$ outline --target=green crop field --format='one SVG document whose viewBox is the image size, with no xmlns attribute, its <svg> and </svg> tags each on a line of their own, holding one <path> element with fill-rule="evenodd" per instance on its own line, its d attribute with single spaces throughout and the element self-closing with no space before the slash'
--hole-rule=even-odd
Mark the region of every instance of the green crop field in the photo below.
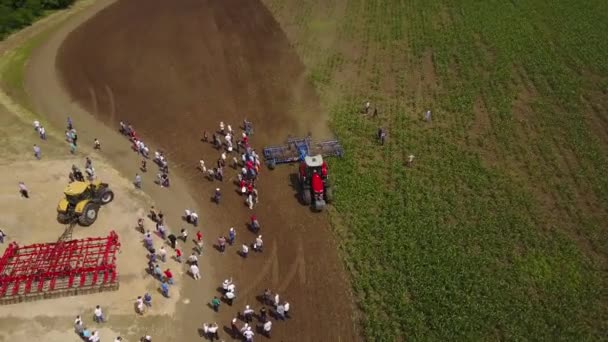
<svg viewBox="0 0 608 342">
<path fill-rule="evenodd" d="M 337 198 L 331 217 L 363 316 L 361 329 L 368 341 L 416 340 L 606 340 L 608 320 L 608 1 L 598 0 L 445 1 L 427 0 L 263 0 L 295 46 L 331 118 L 332 127 L 347 150 L 346 158 L 331 163 Z M 360 115 L 360 110 L 366 98 L 379 107 L 379 118 Z M 379 146 L 374 137 L 379 126 L 388 129 L 387 145 Z M 433 110 L 432 123 L 421 119 L 425 110 Z M 404 166 L 408 155 L 416 155 L 413 168 Z"/>
</svg>

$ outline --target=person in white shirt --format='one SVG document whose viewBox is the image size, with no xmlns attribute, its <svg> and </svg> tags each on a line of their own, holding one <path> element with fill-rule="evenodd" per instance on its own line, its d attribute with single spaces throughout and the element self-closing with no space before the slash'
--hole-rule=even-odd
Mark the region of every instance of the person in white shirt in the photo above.
<svg viewBox="0 0 608 342">
<path fill-rule="evenodd" d="M 214 323 L 208 326 L 208 333 L 212 335 L 214 335 L 215 338 L 218 338 L 217 334 L 218 330 L 219 327 L 218 327 L 217 323 Z"/>
<path fill-rule="evenodd" d="M 138 296 L 136 302 L 137 313 L 138 313 L 141 315 L 143 315 L 144 311 L 144 305 L 143 300 L 141 296 Z"/>
<path fill-rule="evenodd" d="M 38 132 L 39 132 L 40 126 L 40 122 L 37 120 L 36 119 L 33 123 L 35 131 Z"/>
<path fill-rule="evenodd" d="M 225 152 L 222 152 L 221 157 L 221 158 L 224 162 L 226 160 L 227 156 Z"/>
<path fill-rule="evenodd" d="M 220 127 L 220 131 L 223 135 L 225 132 L 225 126 L 223 121 L 221 121 L 219 127 Z"/>
<path fill-rule="evenodd" d="M 242 335 L 243 334 L 247 331 L 251 329 L 251 328 L 248 323 L 246 323 L 241 327 L 240 331 Z"/>
<path fill-rule="evenodd" d="M 247 258 L 249 250 L 249 247 L 245 244 L 243 244 L 242 247 L 241 253 L 242 257 Z"/>
<path fill-rule="evenodd" d="M 228 133 L 232 135 L 233 131 L 231 125 L 227 125 L 227 127 Z"/>
<path fill-rule="evenodd" d="M 263 325 L 263 330 L 266 337 L 270 338 L 270 335 L 272 327 L 272 321 L 268 320 Z"/>
<path fill-rule="evenodd" d="M 194 279 L 196 280 L 200 279 L 200 272 L 199 268 L 196 264 L 192 263 L 190 267 L 190 271 Z"/>
<path fill-rule="evenodd" d="M 90 336 L 88 340 L 91 342 L 99 342 L 100 340 L 100 336 L 98 331 L 94 331 L 92 335 Z"/>
<path fill-rule="evenodd" d="M 256 240 L 253 246 L 254 251 L 261 252 L 262 250 L 263 244 L 262 235 L 259 235 L 256 239 Z"/>
<path fill-rule="evenodd" d="M 74 322 L 74 326 L 76 333 L 80 336 L 82 336 L 84 331 L 84 326 L 81 317 L 78 315 L 75 320 Z"/>
<path fill-rule="evenodd" d="M 235 284 L 232 283 L 228 285 L 227 290 L 229 292 L 235 292 L 236 288 Z"/>
<path fill-rule="evenodd" d="M 235 300 L 236 295 L 234 291 L 229 291 L 227 292 L 226 292 L 225 296 L 227 303 L 227 304 L 231 306 L 233 303 L 234 298 Z"/>
<path fill-rule="evenodd" d="M 289 302 L 285 302 L 284 305 L 284 307 L 285 317 L 289 318 L 289 314 L 290 304 Z"/>
<path fill-rule="evenodd" d="M 274 305 L 277 306 L 279 305 L 280 301 L 280 297 L 278 293 L 276 293 L 274 299 Z"/>
<path fill-rule="evenodd" d="M 228 288 L 232 283 L 232 278 L 228 279 L 225 279 L 222 284 L 222 287 L 225 293 L 228 292 Z"/>
<path fill-rule="evenodd" d="M 250 342 L 253 341 L 254 334 L 250 327 L 249 328 L 249 329 L 244 332 L 243 333 L 244 338 L 245 336 L 246 341 Z"/>
<path fill-rule="evenodd" d="M 102 310 L 99 305 L 97 305 L 94 311 L 94 321 L 98 323 L 102 323 L 106 321 L 105 320 Z"/>
<path fill-rule="evenodd" d="M 167 251 L 166 251 L 164 246 L 161 246 L 158 251 L 157 253 L 160 258 L 162 262 L 166 262 L 166 259 Z"/>
<path fill-rule="evenodd" d="M 197 265 L 198 263 L 198 257 L 196 253 L 197 252 L 191 252 L 193 253 L 189 256 L 188 261 L 191 265 Z"/>
<path fill-rule="evenodd" d="M 205 165 L 205 162 L 202 160 L 200 160 L 199 163 L 199 168 L 203 173 L 207 173 L 207 169 Z"/>
<path fill-rule="evenodd" d="M 196 227 L 198 224 L 198 214 L 196 212 L 192 212 L 191 215 L 191 223 Z"/>
<path fill-rule="evenodd" d="M 247 305 L 246 306 L 243 312 L 245 322 L 250 323 L 253 319 L 254 310 L 249 307 L 251 306 Z"/>
</svg>

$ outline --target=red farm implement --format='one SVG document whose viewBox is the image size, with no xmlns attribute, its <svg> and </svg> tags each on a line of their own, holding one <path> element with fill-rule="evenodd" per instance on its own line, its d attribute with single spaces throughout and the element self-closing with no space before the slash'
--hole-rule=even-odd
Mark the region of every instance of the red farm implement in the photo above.
<svg viewBox="0 0 608 342">
<path fill-rule="evenodd" d="M 89 238 L 51 243 L 36 244 L 25 246 L 19 246 L 15 243 L 11 243 L 0 260 L 0 304 L 10 304 L 28 300 L 42 299 L 74 295 L 118 289 L 118 273 L 116 267 L 116 255 L 120 248 L 120 244 L 116 233 L 112 231 L 107 237 Z"/>
</svg>

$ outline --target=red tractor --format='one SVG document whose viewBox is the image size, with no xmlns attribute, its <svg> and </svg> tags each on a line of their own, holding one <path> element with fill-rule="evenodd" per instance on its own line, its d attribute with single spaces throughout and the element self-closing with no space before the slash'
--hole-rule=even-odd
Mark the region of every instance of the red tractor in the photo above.
<svg viewBox="0 0 608 342">
<path fill-rule="evenodd" d="M 318 211 L 322 211 L 327 203 L 331 202 L 333 198 L 332 193 L 332 189 L 329 183 L 327 165 L 320 154 L 315 156 L 306 156 L 300 165 L 299 173 L 300 193 L 303 202 L 308 205 L 313 204 L 313 208 Z"/>
</svg>

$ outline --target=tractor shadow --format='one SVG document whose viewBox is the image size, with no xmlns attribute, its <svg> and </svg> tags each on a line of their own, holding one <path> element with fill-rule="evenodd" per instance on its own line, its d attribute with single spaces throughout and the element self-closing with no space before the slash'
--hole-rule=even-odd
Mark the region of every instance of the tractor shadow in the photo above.
<svg viewBox="0 0 608 342">
<path fill-rule="evenodd" d="M 303 201 L 299 190 L 300 186 L 299 182 L 299 178 L 297 173 L 291 173 L 289 176 L 289 184 L 292 189 L 293 193 L 293 197 L 303 206 L 307 206 Z"/>
</svg>

